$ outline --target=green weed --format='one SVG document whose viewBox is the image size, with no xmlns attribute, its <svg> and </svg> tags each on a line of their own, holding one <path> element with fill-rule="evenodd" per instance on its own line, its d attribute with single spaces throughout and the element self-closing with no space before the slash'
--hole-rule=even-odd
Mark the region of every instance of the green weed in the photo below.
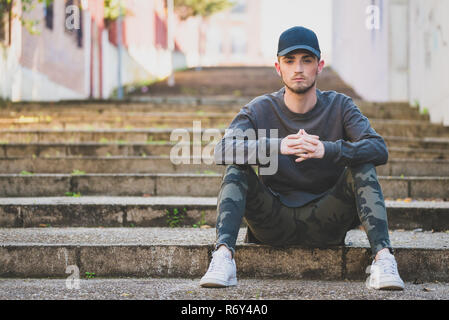
<svg viewBox="0 0 449 320">
<path fill-rule="evenodd" d="M 175 208 L 170 211 L 169 209 L 165 209 L 166 217 L 166 221 L 169 227 L 172 228 L 180 227 L 183 221 L 187 211 L 184 207 L 181 213 L 177 208 Z"/>
<path fill-rule="evenodd" d="M 74 169 L 72 173 L 70 174 L 73 175 L 85 175 L 86 173 L 85 171 L 77 170 L 79 169 Z"/>
<path fill-rule="evenodd" d="M 67 192 L 66 191 L 65 196 L 72 197 L 81 197 L 81 193 L 80 192 L 74 193 L 76 192 Z"/>
<path fill-rule="evenodd" d="M 201 211 L 201 217 L 199 221 L 195 224 L 192 226 L 195 228 L 202 228 L 200 227 L 206 224 L 205 214 L 206 215 L 205 211 Z"/>
</svg>

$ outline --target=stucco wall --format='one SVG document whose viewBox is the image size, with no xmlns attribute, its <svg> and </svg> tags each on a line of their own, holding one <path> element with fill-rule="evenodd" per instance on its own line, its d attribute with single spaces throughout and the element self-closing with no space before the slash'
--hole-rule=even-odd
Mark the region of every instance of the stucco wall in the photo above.
<svg viewBox="0 0 449 320">
<path fill-rule="evenodd" d="M 380 11 L 380 29 L 367 30 L 366 23 L 367 16 L 366 9 L 371 4 L 370 0 L 337 0 L 333 2 L 333 46 L 332 51 L 333 55 L 332 64 L 333 68 L 337 71 L 344 81 L 353 87 L 364 99 L 376 101 L 389 101 L 388 78 L 388 10 L 384 9 L 385 1 L 375 1 L 379 7 Z"/>
<path fill-rule="evenodd" d="M 441 0 L 411 0 L 409 5 L 410 33 L 409 49 L 410 55 L 410 103 L 415 104 L 419 104 L 421 110 L 428 109 L 432 122 L 449 125 L 449 21 L 449 1 Z"/>
</svg>

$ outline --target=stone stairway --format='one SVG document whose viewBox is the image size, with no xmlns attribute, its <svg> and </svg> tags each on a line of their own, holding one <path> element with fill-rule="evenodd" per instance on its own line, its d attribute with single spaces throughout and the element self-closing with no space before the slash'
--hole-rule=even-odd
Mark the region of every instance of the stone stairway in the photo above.
<svg viewBox="0 0 449 320">
<path fill-rule="evenodd" d="M 186 128 L 191 134 L 193 121 L 201 121 L 202 129 L 213 128 L 224 130 L 241 107 L 252 98 L 222 96 L 198 97 L 176 95 L 154 96 L 138 96 L 124 102 L 104 101 L 3 104 L 0 110 L 0 277 L 66 278 L 66 266 L 77 265 L 82 277 L 87 272 L 95 272 L 97 277 L 160 277 L 199 278 L 207 269 L 215 237 L 216 200 L 224 167 L 205 164 L 175 165 L 170 160 L 170 150 L 178 141 L 169 141 L 173 129 Z M 408 282 L 431 281 L 449 282 L 449 128 L 429 123 L 428 116 L 420 114 L 416 109 L 402 103 L 370 103 L 355 98 L 357 104 L 376 130 L 385 138 L 390 154 L 388 164 L 377 168 L 387 207 L 392 242 L 395 248 L 401 277 Z M 371 263 L 369 245 L 363 230 L 353 230 L 348 234 L 345 247 L 323 248 L 277 248 L 243 243 L 244 229 L 240 233 L 236 258 L 239 277 L 261 279 L 366 280 L 365 268 Z"/>
</svg>

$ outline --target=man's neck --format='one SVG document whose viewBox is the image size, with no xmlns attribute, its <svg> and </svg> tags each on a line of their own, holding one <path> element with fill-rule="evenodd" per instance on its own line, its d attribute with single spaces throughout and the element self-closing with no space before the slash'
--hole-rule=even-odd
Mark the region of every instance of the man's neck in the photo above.
<svg viewBox="0 0 449 320">
<path fill-rule="evenodd" d="M 285 87 L 284 102 L 289 109 L 293 112 L 302 114 L 307 112 L 313 109 L 317 102 L 316 89 L 316 85 L 310 89 L 310 90 L 303 94 L 299 94 L 292 92 L 289 88 Z"/>
</svg>

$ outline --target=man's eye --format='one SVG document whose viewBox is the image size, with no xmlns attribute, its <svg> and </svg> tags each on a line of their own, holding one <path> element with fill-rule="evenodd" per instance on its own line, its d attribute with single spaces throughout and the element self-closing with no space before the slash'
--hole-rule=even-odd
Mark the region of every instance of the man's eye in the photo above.
<svg viewBox="0 0 449 320">
<path fill-rule="evenodd" d="M 310 63 L 313 61 L 309 59 L 307 59 L 303 61 L 306 63 Z"/>
</svg>

